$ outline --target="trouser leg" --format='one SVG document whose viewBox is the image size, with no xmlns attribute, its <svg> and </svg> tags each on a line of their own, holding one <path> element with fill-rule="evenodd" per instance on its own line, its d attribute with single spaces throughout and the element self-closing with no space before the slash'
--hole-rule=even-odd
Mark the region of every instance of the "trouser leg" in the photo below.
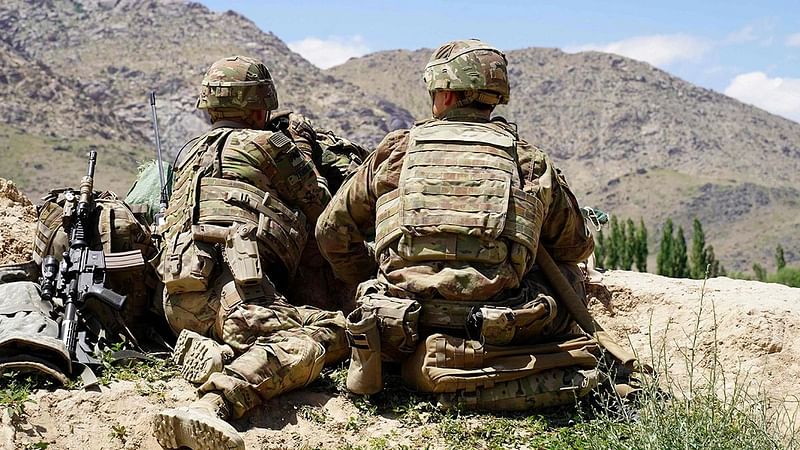
<svg viewBox="0 0 800 450">
<path fill-rule="evenodd" d="M 199 389 L 200 393 L 219 392 L 230 405 L 233 419 L 241 417 L 248 411 L 275 396 L 307 385 L 317 378 L 325 362 L 325 347 L 297 329 L 277 332 L 266 338 L 260 339 L 255 344 L 225 367 L 223 372 L 213 374 Z"/>
</svg>

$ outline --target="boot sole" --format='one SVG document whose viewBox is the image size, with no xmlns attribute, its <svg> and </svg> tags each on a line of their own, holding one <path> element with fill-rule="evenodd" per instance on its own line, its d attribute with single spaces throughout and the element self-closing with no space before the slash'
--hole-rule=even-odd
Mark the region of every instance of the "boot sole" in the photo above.
<svg viewBox="0 0 800 450">
<path fill-rule="evenodd" d="M 185 407 L 165 410 L 155 416 L 153 423 L 154 434 L 159 444 L 166 449 L 177 449 L 185 447 L 194 450 L 245 450 L 245 445 L 243 440 L 236 430 L 229 424 L 223 420 L 202 411 Z"/>
<path fill-rule="evenodd" d="M 180 371 L 183 378 L 192 383 L 199 384 L 204 383 L 214 373 L 222 371 L 223 366 L 222 355 L 220 350 L 218 344 L 209 338 L 204 337 L 198 333 L 187 330 L 183 330 L 180 334 L 174 348 L 173 357 L 173 361 L 180 367 Z"/>
</svg>

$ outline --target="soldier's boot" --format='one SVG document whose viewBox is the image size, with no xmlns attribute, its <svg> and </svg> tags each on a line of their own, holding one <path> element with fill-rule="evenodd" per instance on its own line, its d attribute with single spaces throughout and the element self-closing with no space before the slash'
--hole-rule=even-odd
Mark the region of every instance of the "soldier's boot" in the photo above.
<svg viewBox="0 0 800 450">
<path fill-rule="evenodd" d="M 245 450 L 244 441 L 235 428 L 225 421 L 230 414 L 230 407 L 220 394 L 211 392 L 206 394 L 188 406 L 168 409 L 162 411 L 155 416 L 153 423 L 154 434 L 159 444 L 166 449 L 188 448 L 194 450 Z"/>
<path fill-rule="evenodd" d="M 183 378 L 190 382 L 198 384 L 203 383 L 214 373 L 222 371 L 224 365 L 234 358 L 234 351 L 227 345 L 222 345 L 211 339 L 189 330 L 184 329 L 180 333 L 173 352 L 173 361 L 179 366 Z"/>
<path fill-rule="evenodd" d="M 380 337 L 378 326 L 378 318 L 373 311 L 359 307 L 347 316 L 346 331 L 348 340 L 352 349 L 351 358 L 346 381 L 346 386 L 349 391 L 356 394 L 375 394 L 383 389 Z"/>
</svg>

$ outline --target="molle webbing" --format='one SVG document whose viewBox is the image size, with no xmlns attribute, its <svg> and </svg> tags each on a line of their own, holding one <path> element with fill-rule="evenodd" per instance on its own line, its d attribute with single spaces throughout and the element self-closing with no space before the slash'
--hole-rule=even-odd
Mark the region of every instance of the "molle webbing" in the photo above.
<svg viewBox="0 0 800 450">
<path fill-rule="evenodd" d="M 294 211 L 287 207 L 275 196 L 264 192 L 248 183 L 218 178 L 201 178 L 199 192 L 198 224 L 232 223 L 247 223 L 257 227 L 256 237 L 268 247 L 274 255 L 282 261 L 291 274 L 295 271 L 307 239 L 305 217 L 300 211 Z"/>
<path fill-rule="evenodd" d="M 531 252 L 535 252 L 542 219 L 542 204 L 535 196 L 522 191 L 516 152 L 516 138 L 512 133 L 492 124 L 437 121 L 412 129 L 397 189 L 381 196 L 377 202 L 376 233 L 376 255 L 399 238 L 398 250 L 404 258 L 411 260 L 460 260 L 498 264 L 507 258 L 507 248 L 500 238 L 519 243 Z"/>
<path fill-rule="evenodd" d="M 37 265 L 41 264 L 43 257 L 48 255 L 51 250 L 52 243 L 56 236 L 57 231 L 61 228 L 61 221 L 63 210 L 55 201 L 46 201 L 39 212 L 34 242 L 33 259 Z"/>
</svg>

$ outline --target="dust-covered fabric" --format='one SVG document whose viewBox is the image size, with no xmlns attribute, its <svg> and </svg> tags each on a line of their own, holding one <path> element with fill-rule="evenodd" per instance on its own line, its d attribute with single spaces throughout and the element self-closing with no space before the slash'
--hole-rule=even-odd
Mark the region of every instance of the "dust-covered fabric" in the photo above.
<svg viewBox="0 0 800 450">
<path fill-rule="evenodd" d="M 379 280 L 426 298 L 444 297 L 458 299 L 465 295 L 474 298 L 487 299 L 505 290 L 518 287 L 521 279 L 512 269 L 510 259 L 494 264 L 466 263 L 459 261 L 409 261 L 398 254 L 396 245 L 388 247 L 378 255 L 373 255 L 366 243 L 375 233 L 378 198 L 398 189 L 402 169 L 409 143 L 409 129 L 389 133 L 354 175 L 343 186 L 320 217 L 316 229 L 316 235 L 321 251 L 331 264 L 337 276 L 348 283 L 357 284 L 377 275 Z M 593 251 L 593 242 L 585 227 L 577 202 L 563 176 L 554 166 L 546 154 L 523 140 L 518 140 L 516 149 L 523 191 L 535 196 L 543 204 L 543 217 L 539 240 L 558 262 L 580 262 Z M 495 121 L 496 126 L 509 126 Z"/>
<path fill-rule="evenodd" d="M 347 352 L 342 313 L 291 305 L 281 293 L 290 281 L 306 242 L 305 235 L 331 197 L 310 158 L 284 133 L 246 129 L 235 123 L 222 121 L 199 139 L 176 168 L 175 187 L 170 201 L 159 268 L 165 282 L 163 309 L 173 331 L 191 330 L 230 346 L 236 357 L 201 387 L 201 392 L 217 391 L 230 403 L 233 417 L 239 417 L 265 400 L 313 381 L 325 363 L 341 360 Z"/>
<path fill-rule="evenodd" d="M 200 388 L 201 392 L 220 391 L 232 407 L 233 417 L 240 417 L 261 402 L 287 391 L 301 387 L 316 379 L 324 365 L 340 361 L 346 357 L 348 349 L 344 333 L 344 317 L 341 312 L 326 311 L 309 306 L 293 306 L 279 293 L 267 278 L 261 282 L 261 296 L 253 297 L 235 282 L 229 271 L 223 270 L 207 291 L 178 294 L 165 294 L 164 309 L 171 327 L 176 331 L 187 329 L 212 337 L 232 348 L 237 356 L 221 373 L 215 374 Z"/>
<path fill-rule="evenodd" d="M 404 382 L 418 390 L 450 395 L 445 403 L 484 409 L 518 409 L 570 403 L 597 385 L 597 344 L 580 334 L 574 341 L 564 337 L 579 332 L 569 312 L 563 307 L 534 263 L 538 245 L 545 245 L 579 295 L 584 298 L 582 275 L 575 264 L 590 255 L 594 247 L 576 200 L 563 177 L 544 152 L 519 139 L 514 128 L 503 121 L 480 119 L 480 112 L 458 107 L 449 115 L 417 124 L 413 129 L 390 133 L 334 197 L 317 222 L 316 235 L 320 248 L 339 278 L 358 286 L 357 306 L 361 312 L 378 315 L 382 360 L 402 362 Z"/>
</svg>

